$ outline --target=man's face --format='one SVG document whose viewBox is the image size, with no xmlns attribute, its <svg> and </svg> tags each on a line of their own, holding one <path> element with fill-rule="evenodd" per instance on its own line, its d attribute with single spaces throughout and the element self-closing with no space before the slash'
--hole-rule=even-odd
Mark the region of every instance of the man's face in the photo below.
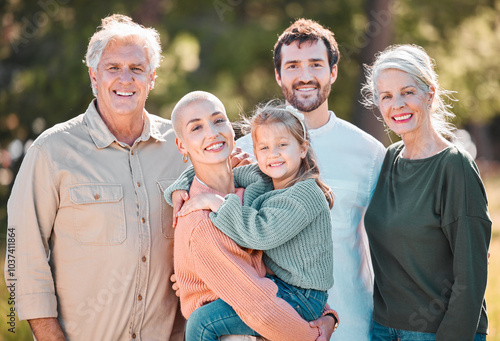
<svg viewBox="0 0 500 341">
<path fill-rule="evenodd" d="M 282 46 L 281 55 L 282 59 L 281 66 L 281 77 L 275 69 L 276 79 L 281 88 L 286 101 L 300 111 L 305 112 L 310 112 L 316 109 L 327 100 L 331 90 L 331 85 L 335 81 L 337 73 L 337 68 L 336 64 L 330 71 L 326 46 L 324 45 L 323 41 L 319 40 L 314 42 L 305 42 L 299 47 L 297 42 Z"/>
<path fill-rule="evenodd" d="M 93 87 L 97 90 L 97 102 L 100 113 L 106 117 L 134 115 L 142 115 L 147 97 L 154 84 L 154 78 L 155 72 L 150 69 L 148 57 L 144 48 L 140 43 L 128 43 L 119 41 L 111 44 L 103 51 L 101 58 L 96 70 L 90 68 L 89 71 Z"/>
</svg>

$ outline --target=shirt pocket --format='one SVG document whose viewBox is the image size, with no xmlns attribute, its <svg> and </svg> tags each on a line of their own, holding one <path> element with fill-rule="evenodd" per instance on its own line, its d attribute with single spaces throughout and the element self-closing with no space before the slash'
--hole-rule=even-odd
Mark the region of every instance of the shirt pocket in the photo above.
<svg viewBox="0 0 500 341">
<path fill-rule="evenodd" d="M 157 182 L 159 193 L 159 199 L 161 203 L 160 210 L 160 215 L 161 229 L 162 233 L 165 238 L 174 238 L 174 228 L 172 227 L 173 211 L 172 206 L 168 205 L 164 197 L 164 191 L 177 179 L 158 179 Z"/>
<path fill-rule="evenodd" d="M 126 238 L 126 229 L 122 186 L 119 184 L 87 184 L 83 185 L 77 185 L 70 187 L 70 199 L 73 205 L 75 212 L 73 216 L 75 236 L 80 243 L 86 245 L 114 245 L 121 244 Z"/>
<path fill-rule="evenodd" d="M 334 194 L 334 204 L 331 212 L 331 216 L 334 229 L 344 229 L 355 228 L 358 226 L 352 226 L 357 210 L 360 205 L 357 201 L 358 197 L 358 183 L 351 181 L 327 180 L 327 182 L 336 185 L 331 187 Z"/>
</svg>

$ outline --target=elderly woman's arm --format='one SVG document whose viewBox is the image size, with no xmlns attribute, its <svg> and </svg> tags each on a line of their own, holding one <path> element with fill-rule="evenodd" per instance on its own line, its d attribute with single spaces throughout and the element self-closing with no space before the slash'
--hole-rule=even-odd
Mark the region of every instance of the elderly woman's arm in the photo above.
<svg viewBox="0 0 500 341">
<path fill-rule="evenodd" d="M 443 231 L 447 237 L 453 254 L 453 262 L 454 282 L 451 288 L 451 294 L 445 315 L 436 334 L 437 340 L 473 340 L 481 315 L 486 313 L 483 309 L 484 295 L 487 281 L 488 251 L 491 235 L 491 221 L 488 214 L 486 194 L 477 169 L 473 161 L 465 157 L 459 164 L 452 165 L 454 169 L 449 171 L 445 188 L 446 193 L 443 198 Z"/>
</svg>

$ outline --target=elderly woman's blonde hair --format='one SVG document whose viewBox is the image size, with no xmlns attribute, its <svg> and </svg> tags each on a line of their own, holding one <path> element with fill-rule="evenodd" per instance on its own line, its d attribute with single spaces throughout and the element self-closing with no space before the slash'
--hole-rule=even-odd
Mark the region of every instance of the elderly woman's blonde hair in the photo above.
<svg viewBox="0 0 500 341">
<path fill-rule="evenodd" d="M 364 65 L 365 71 L 366 81 L 362 86 L 361 92 L 363 97 L 362 104 L 371 109 L 377 107 L 379 102 L 379 95 L 376 87 L 378 78 L 383 70 L 390 69 L 396 69 L 407 73 L 414 79 L 420 89 L 425 92 L 429 92 L 432 86 L 435 90 L 434 98 L 430 109 L 431 117 L 431 123 L 436 131 L 443 136 L 453 138 L 455 127 L 448 121 L 456 116 L 451 112 L 451 105 L 446 103 L 446 99 L 453 100 L 452 91 L 445 90 L 439 86 L 437 73 L 435 71 L 435 64 L 422 47 L 415 45 L 392 45 L 376 55 L 376 58 L 372 66 Z"/>
<path fill-rule="evenodd" d="M 153 28 L 147 28 L 134 22 L 130 17 L 118 14 L 114 14 L 103 19 L 98 29 L 91 38 L 87 49 L 85 61 L 87 66 L 91 68 L 96 69 L 100 61 L 103 51 L 107 48 L 109 44 L 117 40 L 129 42 L 138 42 L 143 43 L 148 57 L 150 72 L 152 72 L 159 66 L 161 59 L 161 45 L 159 33 Z"/>
</svg>

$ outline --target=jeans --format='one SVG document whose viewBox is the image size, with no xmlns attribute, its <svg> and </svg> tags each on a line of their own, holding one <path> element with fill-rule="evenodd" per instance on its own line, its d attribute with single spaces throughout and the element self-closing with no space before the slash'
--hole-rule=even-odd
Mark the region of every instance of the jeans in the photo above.
<svg viewBox="0 0 500 341">
<path fill-rule="evenodd" d="M 372 336 L 371 341 L 436 341 L 436 334 L 432 333 L 428 333 L 395 329 L 383 326 L 373 320 L 372 325 Z M 473 341 L 486 341 L 486 335 L 477 333 Z"/>
<path fill-rule="evenodd" d="M 224 335 L 246 335 L 259 336 L 259 334 L 245 324 L 236 313 L 233 308 L 222 300 L 218 299 L 195 310 L 190 316 L 187 322 L 185 339 L 189 341 L 215 341 Z M 328 296 L 326 292 L 308 289 L 303 289 L 292 286 L 282 281 L 277 276 L 266 276 L 277 284 L 278 288 L 278 292 L 277 296 L 281 298 L 291 305 L 305 320 L 310 321 L 317 319 L 322 315 Z"/>
</svg>

